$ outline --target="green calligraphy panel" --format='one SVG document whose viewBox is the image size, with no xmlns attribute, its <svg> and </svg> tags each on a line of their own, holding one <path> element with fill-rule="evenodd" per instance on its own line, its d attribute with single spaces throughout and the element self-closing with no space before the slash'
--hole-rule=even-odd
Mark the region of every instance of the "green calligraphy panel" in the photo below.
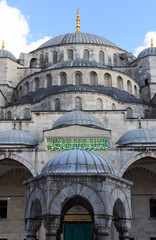
<svg viewBox="0 0 156 240">
<path fill-rule="evenodd" d="M 106 151 L 108 148 L 108 140 L 104 138 L 48 138 L 47 141 L 47 151 L 58 151 L 58 152 L 71 150 L 78 149 L 90 151 Z"/>
</svg>

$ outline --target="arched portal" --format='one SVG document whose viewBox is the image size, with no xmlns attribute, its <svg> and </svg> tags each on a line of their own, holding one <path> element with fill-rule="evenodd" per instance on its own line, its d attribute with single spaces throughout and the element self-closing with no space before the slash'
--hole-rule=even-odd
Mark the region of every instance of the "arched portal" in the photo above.
<svg viewBox="0 0 156 240">
<path fill-rule="evenodd" d="M 25 187 L 23 184 L 24 181 L 31 177 L 32 177 L 32 175 L 26 166 L 25 166 L 19 162 L 9 158 L 5 158 L 1 160 L 0 161 L 0 217 L 1 221 L 0 224 L 1 224 L 0 233 L 1 238 L 14 239 L 20 240 L 26 238 L 26 234 L 24 224 L 24 219 L 25 197 Z"/>
<path fill-rule="evenodd" d="M 93 238 L 93 222 L 94 216 L 93 209 L 91 205 L 88 200 L 80 196 L 76 195 L 64 203 L 61 214 L 61 223 L 58 235 L 62 237 L 60 238 L 66 240 L 75 240 L 79 239 L 84 240 L 92 240 Z"/>
<path fill-rule="evenodd" d="M 139 239 L 150 239 L 151 234 L 156 237 L 156 233 L 155 229 L 152 233 L 149 230 L 151 226 L 151 221 L 156 227 L 156 221 L 155 223 L 156 215 L 156 184 L 155 186 L 156 178 L 156 158 L 147 156 L 139 159 L 131 164 L 124 173 L 123 177 L 128 180 L 132 181 L 133 183 L 131 190 L 132 213 L 132 227 L 130 231 L 130 237 L 133 237 L 134 235 Z M 141 225 L 142 227 L 142 231 L 139 231 L 140 227 Z"/>
</svg>

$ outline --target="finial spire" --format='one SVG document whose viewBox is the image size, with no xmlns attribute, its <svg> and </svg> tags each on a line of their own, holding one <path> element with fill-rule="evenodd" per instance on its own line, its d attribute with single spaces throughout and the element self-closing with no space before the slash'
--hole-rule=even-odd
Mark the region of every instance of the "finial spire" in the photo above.
<svg viewBox="0 0 156 240">
<path fill-rule="evenodd" d="M 4 41 L 3 39 L 2 46 L 1 50 L 5 50 Z"/>
<path fill-rule="evenodd" d="M 153 38 L 151 38 L 151 48 L 153 48 L 154 47 Z"/>
<path fill-rule="evenodd" d="M 77 9 L 77 16 L 76 23 L 77 21 L 76 28 L 77 28 L 76 33 L 80 33 L 80 22 L 79 13 L 79 9 Z"/>
</svg>

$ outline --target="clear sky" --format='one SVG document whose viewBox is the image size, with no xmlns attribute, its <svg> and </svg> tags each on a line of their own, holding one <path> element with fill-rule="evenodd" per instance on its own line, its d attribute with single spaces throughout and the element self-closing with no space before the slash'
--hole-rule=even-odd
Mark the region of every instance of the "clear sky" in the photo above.
<svg viewBox="0 0 156 240">
<path fill-rule="evenodd" d="M 0 0 L 0 41 L 5 40 L 6 49 L 12 51 L 17 56 L 21 51 L 25 52 L 33 50 L 32 48 L 35 48 L 50 37 L 54 37 L 62 34 L 75 32 L 76 18 L 76 9 L 80 8 L 80 18 L 81 32 L 96 34 L 108 39 L 119 46 L 121 48 L 131 52 L 135 53 L 150 45 L 150 38 L 153 37 L 156 47 L 156 0 L 93 0 L 81 0 L 77 1 L 71 0 L 6 0 Z"/>
</svg>

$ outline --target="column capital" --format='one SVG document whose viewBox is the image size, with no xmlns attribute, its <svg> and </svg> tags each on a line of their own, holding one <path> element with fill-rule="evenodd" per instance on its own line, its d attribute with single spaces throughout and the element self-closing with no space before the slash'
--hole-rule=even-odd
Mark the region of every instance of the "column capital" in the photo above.
<svg viewBox="0 0 156 240">
<path fill-rule="evenodd" d="M 102 215 L 104 216 L 100 215 L 96 215 L 98 216 L 95 216 L 95 225 L 98 235 L 107 236 L 109 235 L 109 230 L 111 226 L 112 217 L 107 215 Z"/>
<path fill-rule="evenodd" d="M 47 215 L 43 216 L 43 223 L 46 230 L 46 235 L 50 235 L 53 236 L 57 234 L 57 231 L 60 225 L 60 216 L 54 215 Z"/>
</svg>

